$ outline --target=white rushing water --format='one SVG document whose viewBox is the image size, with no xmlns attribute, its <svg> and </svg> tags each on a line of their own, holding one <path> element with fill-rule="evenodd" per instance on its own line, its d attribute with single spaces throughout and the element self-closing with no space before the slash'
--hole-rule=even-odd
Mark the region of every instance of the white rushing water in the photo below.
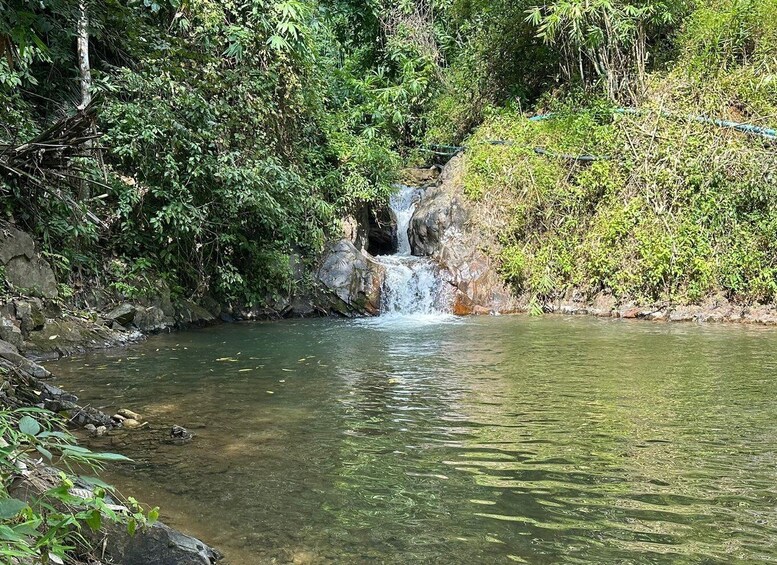
<svg viewBox="0 0 777 565">
<path fill-rule="evenodd" d="M 382 291 L 381 318 L 392 317 L 412 317 L 420 321 L 433 321 L 451 316 L 447 296 L 444 290 L 444 282 L 440 276 L 439 267 L 427 257 L 412 257 L 408 231 L 413 213 L 423 193 L 421 189 L 415 187 L 401 186 L 399 191 L 391 197 L 390 206 L 397 222 L 398 249 L 396 254 L 375 257 L 387 269 Z"/>
</svg>

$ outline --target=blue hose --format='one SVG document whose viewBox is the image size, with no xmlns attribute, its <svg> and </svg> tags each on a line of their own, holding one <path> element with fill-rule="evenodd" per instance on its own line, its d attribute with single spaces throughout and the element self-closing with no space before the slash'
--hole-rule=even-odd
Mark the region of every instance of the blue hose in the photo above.
<svg viewBox="0 0 777 565">
<path fill-rule="evenodd" d="M 688 119 L 701 123 L 711 124 L 719 127 L 728 128 L 747 134 L 760 136 L 773 141 L 777 141 L 777 129 L 769 128 L 725 120 L 716 119 L 703 116 L 697 116 L 689 115 Z M 548 151 L 540 147 L 535 147 L 533 152 L 542 155 L 576 161 L 593 161 L 610 159 L 610 157 L 604 156 L 560 154 Z M 421 148 L 421 150 L 440 155 L 453 157 L 460 152 L 466 150 L 467 146 L 434 145 L 428 145 L 429 149 Z M 527 118 L 532 122 L 544 121 L 558 116 L 558 113 L 550 113 L 540 114 Z M 617 108 L 613 112 L 624 114 L 638 114 L 644 112 L 634 108 Z M 517 143 L 504 140 L 486 140 L 485 144 L 511 146 Z M 670 112 L 662 111 L 661 115 L 668 117 L 674 117 Z"/>
</svg>

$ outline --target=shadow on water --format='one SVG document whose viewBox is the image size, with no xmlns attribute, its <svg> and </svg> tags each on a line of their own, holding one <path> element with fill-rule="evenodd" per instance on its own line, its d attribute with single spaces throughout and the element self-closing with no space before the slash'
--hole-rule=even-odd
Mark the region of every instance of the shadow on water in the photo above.
<svg viewBox="0 0 777 565">
<path fill-rule="evenodd" d="M 222 548 L 231 564 L 282 563 L 551 563 L 760 562 L 777 560 L 777 474 L 776 331 L 761 329 L 703 327 L 585 319 L 508 317 L 459 319 L 439 316 L 348 321 L 322 320 L 234 325 L 155 338 L 126 350 L 69 359 L 52 366 L 64 388 L 81 389 L 81 399 L 111 408 L 127 407 L 141 412 L 152 424 L 151 430 L 112 435 L 102 446 L 127 453 L 136 463 L 109 469 L 109 478 L 144 501 L 162 506 L 163 518 Z M 198 434 L 192 443 L 180 447 L 163 442 L 172 423 L 182 424 Z"/>
</svg>

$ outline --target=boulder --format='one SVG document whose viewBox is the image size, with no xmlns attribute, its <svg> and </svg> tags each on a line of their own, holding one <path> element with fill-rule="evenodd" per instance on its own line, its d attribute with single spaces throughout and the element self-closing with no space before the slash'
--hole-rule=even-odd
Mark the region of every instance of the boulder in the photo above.
<svg viewBox="0 0 777 565">
<path fill-rule="evenodd" d="M 173 425 L 170 431 L 170 437 L 173 442 L 178 443 L 183 443 L 193 440 L 194 434 L 183 427 L 178 425 Z"/>
<path fill-rule="evenodd" d="M 307 317 L 316 316 L 318 313 L 312 297 L 304 295 L 292 297 L 288 307 L 283 313 L 284 317 Z"/>
<path fill-rule="evenodd" d="M 410 222 L 409 235 L 413 255 L 432 257 L 442 268 L 443 276 L 454 289 L 453 312 L 459 315 L 488 312 L 500 313 L 515 312 L 518 307 L 518 302 L 504 282 L 498 270 L 499 265 L 490 257 L 497 257 L 495 235 L 482 227 L 486 223 L 479 220 L 476 207 L 463 193 L 463 162 L 460 156 L 452 159 L 444 169 L 437 185 L 427 189 L 415 210 Z"/>
<path fill-rule="evenodd" d="M 22 332 L 26 335 L 33 331 L 39 330 L 43 328 L 46 321 L 41 301 L 37 298 L 33 298 L 28 300 L 15 300 L 14 302 L 16 313 L 16 317 L 20 322 Z"/>
<path fill-rule="evenodd" d="M 17 349 L 23 347 L 23 336 L 21 330 L 10 318 L 0 317 L 0 339 L 16 347 Z"/>
<path fill-rule="evenodd" d="M 114 427 L 114 424 L 109 416 L 98 409 L 88 406 L 76 407 L 70 417 L 70 421 L 82 427 L 88 424 L 92 424 L 96 428 L 102 426 L 109 428 Z"/>
<path fill-rule="evenodd" d="M 122 426 L 127 429 L 137 429 L 141 427 L 142 426 L 141 422 L 135 419 L 131 418 L 127 418 L 122 422 Z"/>
<path fill-rule="evenodd" d="M 133 536 L 129 535 L 125 526 L 117 524 L 111 524 L 106 527 L 105 555 L 111 562 L 126 565 L 213 565 L 221 558 L 220 554 L 198 539 L 184 534 L 169 527 L 161 522 L 157 522 L 147 529 L 139 531 Z"/>
<path fill-rule="evenodd" d="M 400 171 L 400 179 L 409 185 L 414 186 L 421 186 L 433 184 L 440 175 L 440 171 L 438 167 L 434 166 L 429 168 L 407 168 Z"/>
<path fill-rule="evenodd" d="M 140 421 L 143 418 L 137 413 L 128 409 L 121 409 L 117 411 L 117 415 L 125 419 L 132 419 Z"/>
<path fill-rule="evenodd" d="M 0 340 L 0 360 L 5 362 L 0 364 L 18 369 L 38 379 L 42 378 L 46 378 L 50 376 L 50 372 L 43 367 L 21 355 L 15 346 L 7 342 Z"/>
<path fill-rule="evenodd" d="M 377 315 L 380 309 L 381 288 L 386 269 L 366 253 L 358 250 L 348 239 L 342 239 L 329 246 L 324 254 L 316 276 L 323 290 L 322 302 L 332 311 L 345 316 L 362 315 Z"/>
<path fill-rule="evenodd" d="M 192 325 L 199 326 L 210 324 L 216 321 L 215 316 L 205 308 L 189 300 L 180 300 L 176 305 L 176 320 L 179 325 L 188 326 Z"/>
<path fill-rule="evenodd" d="M 175 320 L 171 317 L 167 315 L 162 306 L 151 306 L 138 308 L 133 323 L 139 330 L 145 333 L 154 333 L 166 330 L 175 325 Z"/>
<path fill-rule="evenodd" d="M 139 339 L 138 335 L 115 331 L 102 324 L 97 324 L 92 321 L 72 316 L 64 316 L 59 318 L 47 319 L 42 328 L 30 332 L 25 338 L 24 351 L 26 355 L 41 359 L 55 359 L 62 356 L 82 352 L 88 349 L 96 349 L 124 344 Z"/>
<path fill-rule="evenodd" d="M 17 289 L 23 290 L 32 295 L 47 298 L 56 298 L 58 294 L 57 282 L 54 273 L 49 264 L 36 253 L 34 242 L 30 235 L 7 224 L 0 226 L 0 264 L 4 267 L 6 280 Z"/>
<path fill-rule="evenodd" d="M 132 323 L 136 315 L 137 309 L 135 305 L 128 303 L 124 303 L 112 309 L 106 316 L 106 319 L 112 322 L 115 322 L 122 326 L 126 326 L 131 323 Z"/>
</svg>

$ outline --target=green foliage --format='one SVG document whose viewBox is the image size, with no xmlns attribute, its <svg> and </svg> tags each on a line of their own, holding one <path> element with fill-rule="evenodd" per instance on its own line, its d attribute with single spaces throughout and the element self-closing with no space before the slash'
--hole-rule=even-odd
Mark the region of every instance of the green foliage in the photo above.
<svg viewBox="0 0 777 565">
<path fill-rule="evenodd" d="M 457 144 L 488 115 L 490 108 L 504 104 L 530 104 L 546 89 L 553 86 L 557 55 L 536 36 L 536 29 L 525 20 L 526 11 L 534 4 L 528 0 L 465 1 L 459 0 L 451 3 L 440 19 L 444 24 L 447 49 L 448 65 L 441 70 L 440 86 L 430 106 L 426 141 L 430 143 Z"/>
<path fill-rule="evenodd" d="M 101 193 L 85 198 L 82 181 L 64 178 L 52 189 L 64 197 L 58 200 L 14 175 L 0 179 L 5 213 L 40 236 L 62 282 L 78 289 L 86 278 L 101 277 L 125 297 L 142 294 L 146 285 L 132 272 L 102 272 L 105 254 L 116 256 L 128 265 L 147 259 L 143 277 L 161 276 L 188 293 L 211 292 L 221 297 L 260 305 L 290 288 L 289 254 L 314 256 L 330 233 L 338 217 L 364 202 L 386 197 L 398 165 L 397 146 L 414 134 L 428 79 L 422 78 L 426 63 L 413 57 L 401 42 L 392 42 L 385 55 L 364 57 L 334 33 L 337 16 L 350 23 L 357 14 L 334 15 L 325 5 L 310 1 L 167 1 L 89 4 L 93 75 L 101 101 L 97 126 L 103 133 L 100 152 L 87 152 L 72 174 L 96 182 Z M 66 1 L 35 3 L 18 0 L 7 13 L 0 31 L 8 58 L 0 70 L 0 101 L 16 120 L 0 132 L 0 144 L 24 143 L 71 103 L 67 94 L 74 80 L 75 54 L 71 44 L 76 4 Z M 21 84 L 36 90 L 27 97 L 14 88 Z M 28 34 L 20 32 L 25 21 L 35 23 Z"/>
<path fill-rule="evenodd" d="M 561 0 L 540 6 L 534 6 L 528 10 L 527 21 L 537 28 L 537 36 L 547 44 L 554 45 L 559 50 L 562 73 L 568 82 L 576 78 L 586 85 L 600 78 L 604 79 L 607 95 L 614 100 L 627 99 L 635 100 L 641 97 L 649 55 L 653 49 L 655 40 L 665 35 L 687 13 L 688 1 L 668 2 L 652 0 Z"/>
<path fill-rule="evenodd" d="M 639 297 L 694 299 L 719 286 L 734 296 L 772 297 L 769 154 L 761 146 L 681 118 L 686 115 L 706 115 L 771 126 L 777 111 L 777 0 L 708 0 L 693 3 L 652 0 L 445 0 L 433 3 L 417 0 L 225 0 L 88 2 L 95 95 L 101 100 L 96 125 L 105 137 L 73 161 L 69 172 L 45 190 L 9 173 L 0 178 L 2 213 L 38 234 L 64 288 L 76 291 L 97 278 L 125 297 L 140 297 L 158 277 L 182 294 L 214 293 L 218 298 L 262 305 L 293 288 L 290 257 L 314 258 L 342 215 L 389 195 L 396 170 L 419 142 L 459 144 L 484 120 L 471 142 L 465 191 L 472 199 L 485 199 L 495 192 L 513 194 L 508 228 L 503 233 L 505 275 L 538 295 L 565 284 L 607 289 Z M 75 0 L 12 0 L 0 14 L 0 107 L 8 118 L 0 129 L 0 146 L 14 146 L 34 137 L 58 117 L 72 112 L 77 68 L 72 41 L 78 10 Z M 614 159 L 588 165 L 535 154 L 535 146 L 557 154 L 611 155 Z M 645 115 L 614 115 L 608 106 L 615 100 L 641 104 Z M 527 108 L 558 114 L 555 119 L 536 124 L 520 117 Z M 494 147 L 482 143 L 492 138 L 516 141 L 517 145 Z M 104 269 L 115 258 L 123 268 Z"/>
<path fill-rule="evenodd" d="M 756 138 L 658 113 L 628 114 L 605 112 L 600 108 L 565 113 L 560 107 L 554 119 L 531 123 L 515 111 L 496 114 L 469 140 L 466 161 L 465 191 L 473 198 L 509 200 L 512 209 L 507 230 L 501 234 L 503 271 L 506 279 L 521 291 L 547 299 L 574 287 L 592 293 L 607 290 L 620 297 L 644 301 L 694 302 L 720 290 L 733 300 L 769 302 L 777 298 L 777 247 L 769 233 L 777 224 L 777 186 L 770 172 L 777 163 L 767 144 Z M 571 162 L 533 154 L 537 145 L 558 153 L 603 155 L 611 158 L 591 163 Z M 504 139 L 516 142 L 514 146 L 494 146 L 482 142 L 489 139 Z"/>
<path fill-rule="evenodd" d="M 74 552 L 89 550 L 83 529 L 99 530 L 104 520 L 126 523 L 131 534 L 138 528 L 151 525 L 158 518 L 158 509 L 153 509 L 147 514 L 130 498 L 127 512 L 118 510 L 109 496 L 116 496 L 111 487 L 94 478 L 78 476 L 71 469 L 96 469 L 102 462 L 127 460 L 124 456 L 108 453 L 97 453 L 76 445 L 74 437 L 66 431 L 61 420 L 50 413 L 39 409 L 0 410 L 0 480 L 0 558 L 5 562 L 34 560 L 43 563 L 63 563 Z M 9 489 L 14 481 L 30 471 L 31 457 L 40 458 L 49 463 L 55 463 L 68 471 L 59 473 L 56 484 L 38 496 L 22 500 L 11 497 Z"/>
<path fill-rule="evenodd" d="M 777 68 L 777 1 L 721 0 L 701 5 L 689 18 L 678 40 L 681 56 L 672 78 L 677 82 L 685 81 L 684 90 L 676 95 L 685 104 L 691 104 L 713 114 L 722 115 L 732 113 L 735 120 L 744 116 L 748 122 L 758 124 L 772 124 L 777 111 L 777 82 L 773 78 Z"/>
</svg>

